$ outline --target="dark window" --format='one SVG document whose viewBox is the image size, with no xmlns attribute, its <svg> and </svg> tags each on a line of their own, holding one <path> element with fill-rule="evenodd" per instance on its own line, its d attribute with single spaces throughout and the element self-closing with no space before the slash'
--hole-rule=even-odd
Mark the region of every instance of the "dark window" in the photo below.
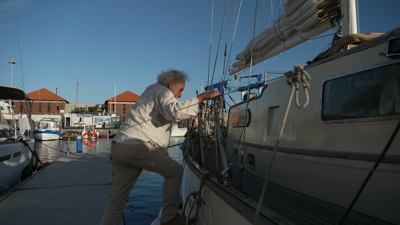
<svg viewBox="0 0 400 225">
<path fill-rule="evenodd" d="M 323 85 L 322 120 L 331 120 L 348 119 L 370 117 L 400 114 L 400 63 L 390 65 L 360 72 L 327 81 Z"/>
<path fill-rule="evenodd" d="M 39 112 L 41 112 L 41 106 L 39 104 Z"/>
<path fill-rule="evenodd" d="M 48 110 L 46 111 L 50 112 L 50 105 L 48 105 Z"/>
<path fill-rule="evenodd" d="M 20 105 L 20 110 L 21 114 L 23 111 L 23 107 L 24 106 Z"/>
</svg>

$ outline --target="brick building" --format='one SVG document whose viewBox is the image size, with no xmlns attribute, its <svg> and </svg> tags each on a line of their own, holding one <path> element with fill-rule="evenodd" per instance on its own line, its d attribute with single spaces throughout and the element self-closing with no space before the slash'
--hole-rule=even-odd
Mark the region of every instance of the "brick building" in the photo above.
<svg viewBox="0 0 400 225">
<path fill-rule="evenodd" d="M 114 114 L 117 116 L 121 116 L 121 120 L 124 121 L 128 113 L 130 108 L 134 105 L 140 96 L 136 94 L 129 91 L 126 91 L 116 96 L 106 100 L 105 103 L 107 110 L 110 114 Z M 115 107 L 116 105 L 116 109 L 115 111 Z"/>
<path fill-rule="evenodd" d="M 44 88 L 42 88 L 42 89 L 28 93 L 27 96 L 33 100 L 32 109 L 32 114 L 60 114 L 64 113 L 66 105 L 69 102 L 63 98 L 51 92 Z M 25 112 L 26 108 L 25 104 L 22 102 L 14 102 L 15 108 L 15 113 L 18 113 Z"/>
</svg>

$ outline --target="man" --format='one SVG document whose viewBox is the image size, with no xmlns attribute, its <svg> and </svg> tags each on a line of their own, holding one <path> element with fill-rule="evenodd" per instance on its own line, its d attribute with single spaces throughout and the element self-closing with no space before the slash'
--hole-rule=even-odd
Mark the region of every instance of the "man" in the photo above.
<svg viewBox="0 0 400 225">
<path fill-rule="evenodd" d="M 180 189 L 183 172 L 181 165 L 169 157 L 167 149 L 170 139 L 172 125 L 172 121 L 189 119 L 187 118 L 197 115 L 199 108 L 199 103 L 220 95 L 219 91 L 210 91 L 181 102 L 176 99 L 180 98 L 185 87 L 185 82 L 188 78 L 187 74 L 181 71 L 175 70 L 162 71 L 158 76 L 157 80 L 158 82 L 147 87 L 136 103 L 131 108 L 128 115 L 122 125 L 114 139 L 111 147 L 111 161 L 114 167 L 114 176 L 113 189 L 111 197 L 102 216 L 101 225 L 118 225 L 129 193 L 143 169 L 158 173 L 164 177 L 163 192 L 163 205 L 161 221 L 162 225 L 174 224 L 175 225 L 184 224 L 184 217 L 178 215 L 177 211 L 180 201 Z"/>
</svg>

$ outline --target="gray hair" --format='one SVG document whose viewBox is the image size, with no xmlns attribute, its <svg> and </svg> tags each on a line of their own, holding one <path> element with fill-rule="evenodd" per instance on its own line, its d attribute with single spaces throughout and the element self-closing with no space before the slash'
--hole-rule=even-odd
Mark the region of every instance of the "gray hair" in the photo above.
<svg viewBox="0 0 400 225">
<path fill-rule="evenodd" d="M 175 81 L 177 83 L 185 83 L 185 81 L 189 81 L 189 78 L 187 74 L 183 71 L 176 70 L 172 69 L 167 69 L 169 70 L 163 71 L 162 70 L 160 74 L 158 74 L 157 81 L 160 85 L 167 87 L 168 85 L 171 81 Z"/>
</svg>

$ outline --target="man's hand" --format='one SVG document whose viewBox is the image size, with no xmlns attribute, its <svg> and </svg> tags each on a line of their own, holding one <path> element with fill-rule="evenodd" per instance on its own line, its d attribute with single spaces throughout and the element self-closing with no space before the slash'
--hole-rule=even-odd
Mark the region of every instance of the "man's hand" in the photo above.
<svg viewBox="0 0 400 225">
<path fill-rule="evenodd" d="M 217 96 L 221 95 L 221 93 L 215 90 L 210 90 L 212 91 L 205 92 L 201 94 L 198 96 L 197 96 L 200 104 L 202 102 L 205 100 L 209 100 Z"/>
</svg>

